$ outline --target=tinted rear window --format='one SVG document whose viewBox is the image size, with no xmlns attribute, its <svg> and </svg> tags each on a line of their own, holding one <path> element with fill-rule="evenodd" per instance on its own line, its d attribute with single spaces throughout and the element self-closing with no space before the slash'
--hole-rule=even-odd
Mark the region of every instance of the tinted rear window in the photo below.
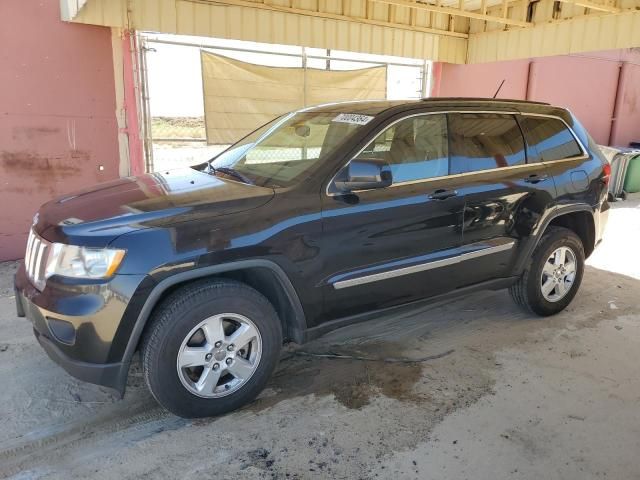
<svg viewBox="0 0 640 480">
<path fill-rule="evenodd" d="M 580 148 L 574 137 L 563 122 L 554 118 L 523 116 L 521 122 L 528 145 L 536 150 L 539 161 L 547 161 L 558 160 L 578 156 L 583 154 Z"/>
<path fill-rule="evenodd" d="M 450 173 L 453 174 L 492 169 L 523 164 L 526 162 L 525 147 L 521 131 L 513 115 L 493 114 L 465 114 L 451 113 L 449 117 L 450 161 Z"/>
</svg>

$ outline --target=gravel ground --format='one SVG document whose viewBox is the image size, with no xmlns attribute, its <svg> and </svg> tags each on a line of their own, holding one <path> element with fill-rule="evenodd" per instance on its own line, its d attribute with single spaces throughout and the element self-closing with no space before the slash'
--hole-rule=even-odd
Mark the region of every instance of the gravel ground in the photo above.
<svg viewBox="0 0 640 480">
<path fill-rule="evenodd" d="M 252 478 L 537 479 L 640 478 L 637 456 L 640 451 L 640 377 L 636 374 L 640 356 L 640 255 L 634 250 L 640 240 L 640 198 L 614 204 L 605 241 L 590 259 L 581 290 L 568 310 L 552 318 L 538 318 L 518 310 L 505 291 L 478 293 L 456 301 L 411 310 L 341 330 L 303 347 L 288 348 L 270 385 L 257 401 L 241 410 L 218 418 L 194 421 L 180 419 L 159 409 L 146 390 L 137 367 L 132 368 L 126 397 L 120 401 L 109 390 L 76 381 L 49 360 L 33 338 L 28 322 L 15 316 L 11 282 L 16 263 L 0 263 L 0 478 L 82 478 L 111 479 L 171 477 L 190 478 Z M 407 363 L 318 358 L 298 354 L 302 352 L 355 354 L 380 359 L 399 357 L 421 360 L 435 355 L 439 358 Z"/>
</svg>

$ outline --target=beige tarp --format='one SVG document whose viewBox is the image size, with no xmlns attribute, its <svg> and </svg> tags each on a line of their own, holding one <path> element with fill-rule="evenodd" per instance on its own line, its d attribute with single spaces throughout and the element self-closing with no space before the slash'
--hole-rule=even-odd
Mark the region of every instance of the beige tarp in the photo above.
<svg viewBox="0 0 640 480">
<path fill-rule="evenodd" d="M 206 131 L 208 144 L 230 144 L 281 114 L 307 106 L 335 101 L 377 99 L 384 99 L 386 95 L 386 66 L 346 71 L 332 71 L 312 69 L 273 67 L 256 65 L 201 51 Z"/>
</svg>

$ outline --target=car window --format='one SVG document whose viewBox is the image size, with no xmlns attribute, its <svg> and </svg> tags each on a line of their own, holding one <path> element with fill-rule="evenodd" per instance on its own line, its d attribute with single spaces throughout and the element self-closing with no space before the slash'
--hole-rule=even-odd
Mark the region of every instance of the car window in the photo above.
<svg viewBox="0 0 640 480">
<path fill-rule="evenodd" d="M 441 114 L 410 117 L 393 124 L 380 133 L 358 156 L 358 158 L 373 158 L 386 161 L 390 166 L 394 183 L 444 176 L 448 175 L 448 150 L 446 116 Z"/>
<path fill-rule="evenodd" d="M 451 164 L 450 174 L 456 174 L 518 165 L 526 163 L 525 146 L 521 131 L 513 115 L 499 114 L 484 114 L 450 113 L 449 118 L 449 129 Z"/>
<path fill-rule="evenodd" d="M 521 119 L 521 124 L 529 147 L 533 147 L 537 152 L 537 156 L 540 161 L 548 161 L 564 159 L 582 155 L 583 153 L 573 135 L 564 123 L 558 119 L 545 117 L 523 116 Z"/>
</svg>

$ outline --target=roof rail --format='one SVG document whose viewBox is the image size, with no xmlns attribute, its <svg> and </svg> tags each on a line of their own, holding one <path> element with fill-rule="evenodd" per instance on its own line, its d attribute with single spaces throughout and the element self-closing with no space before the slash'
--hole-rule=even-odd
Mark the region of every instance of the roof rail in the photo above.
<svg viewBox="0 0 640 480">
<path fill-rule="evenodd" d="M 493 98 L 473 97 L 430 97 L 428 98 L 423 98 L 422 101 L 470 101 L 485 102 L 508 103 L 535 104 L 536 105 L 551 105 L 546 102 L 531 101 L 527 100 L 513 99 Z"/>
</svg>

